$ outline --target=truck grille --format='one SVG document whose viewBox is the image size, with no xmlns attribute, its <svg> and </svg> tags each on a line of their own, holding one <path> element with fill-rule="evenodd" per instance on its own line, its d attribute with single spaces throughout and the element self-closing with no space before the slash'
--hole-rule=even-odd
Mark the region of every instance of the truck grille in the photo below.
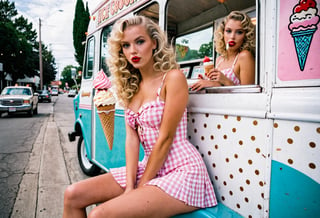
<svg viewBox="0 0 320 218">
<path fill-rule="evenodd" d="M 7 106 L 19 106 L 23 105 L 23 100 L 21 99 L 12 99 L 8 100 L 2 100 L 2 105 Z"/>
</svg>

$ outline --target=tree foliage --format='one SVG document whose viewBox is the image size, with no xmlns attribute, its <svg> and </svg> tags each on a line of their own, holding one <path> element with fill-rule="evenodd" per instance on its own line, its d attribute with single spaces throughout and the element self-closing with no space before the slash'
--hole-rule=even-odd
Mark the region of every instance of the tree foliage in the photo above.
<svg viewBox="0 0 320 218">
<path fill-rule="evenodd" d="M 77 74 L 81 69 L 81 67 L 76 67 L 71 65 L 67 65 L 63 70 L 61 74 L 62 77 L 61 80 L 62 83 L 61 88 L 65 88 L 67 83 L 70 88 L 75 85 L 75 82 L 72 77 L 72 69 L 76 69 Z M 76 79 L 78 86 L 81 82 L 81 77 L 78 75 Z"/>
<path fill-rule="evenodd" d="M 73 22 L 73 42 L 75 50 L 75 57 L 79 65 L 82 66 L 84 57 L 85 46 L 83 42 L 85 42 L 86 38 L 86 34 L 90 19 L 90 15 L 88 7 L 88 4 L 86 4 L 86 10 L 85 8 L 82 0 L 77 0 L 75 10 L 75 16 Z"/>
<path fill-rule="evenodd" d="M 37 40 L 37 32 L 33 28 L 32 23 L 22 16 L 17 17 L 18 13 L 13 2 L 9 2 L 8 0 L 1 0 L 0 3 L 0 62 L 3 63 L 3 71 L 11 75 L 14 84 L 17 79 L 24 78 L 25 76 L 32 77 L 39 74 L 39 44 Z M 55 60 L 53 56 L 46 46 L 42 45 L 43 57 L 43 64 L 44 84 L 50 84 L 51 80 L 54 80 L 56 72 L 55 65 Z"/>
</svg>

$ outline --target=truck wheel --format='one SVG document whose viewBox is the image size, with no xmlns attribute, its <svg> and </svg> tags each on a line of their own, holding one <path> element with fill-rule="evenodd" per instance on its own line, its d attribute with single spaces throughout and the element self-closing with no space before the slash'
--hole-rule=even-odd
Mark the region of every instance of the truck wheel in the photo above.
<svg viewBox="0 0 320 218">
<path fill-rule="evenodd" d="M 34 112 L 33 107 L 33 105 L 31 105 L 31 109 L 28 111 L 28 115 L 31 117 L 32 117 Z"/>
<path fill-rule="evenodd" d="M 78 141 L 77 151 L 79 163 L 82 170 L 84 174 L 85 174 L 88 176 L 95 176 L 99 174 L 100 172 L 100 168 L 92 163 L 89 159 L 88 159 L 84 141 L 82 136 L 81 135 Z"/>
<path fill-rule="evenodd" d="M 37 103 L 35 110 L 34 108 L 34 112 L 33 113 L 37 115 L 38 113 L 38 105 Z"/>
</svg>

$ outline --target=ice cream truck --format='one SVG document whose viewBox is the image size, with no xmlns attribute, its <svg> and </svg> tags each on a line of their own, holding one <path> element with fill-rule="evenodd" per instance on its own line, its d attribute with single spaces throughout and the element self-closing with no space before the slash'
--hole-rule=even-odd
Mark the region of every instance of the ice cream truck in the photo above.
<svg viewBox="0 0 320 218">
<path fill-rule="evenodd" d="M 97 175 L 102 170 L 106 173 L 111 168 L 125 165 L 125 140 L 124 109 L 116 103 L 114 107 L 107 115 L 111 116 L 111 124 L 103 130 L 104 125 L 93 99 L 97 91 L 93 84 L 99 72 L 103 71 L 107 77 L 111 77 L 106 62 L 108 55 L 107 40 L 114 22 L 120 18 L 137 14 L 149 17 L 158 23 L 166 32 L 176 49 L 177 57 L 182 72 L 189 83 L 194 82 L 203 71 L 202 59 L 207 56 L 215 62 L 217 56 L 214 47 L 214 31 L 225 16 L 234 10 L 243 11 L 249 15 L 256 27 L 255 84 L 247 85 L 212 87 L 189 93 L 188 112 L 188 138 L 201 154 L 205 162 L 219 202 L 218 206 L 199 210 L 195 212 L 176 216 L 178 217 L 317 217 L 320 212 L 320 59 L 319 0 L 159 0 L 103 0 L 91 14 L 86 44 L 81 87 L 78 95 L 74 99 L 75 125 L 69 136 L 71 141 L 78 140 L 78 156 L 80 165 L 84 173 L 91 176 Z M 142 148 L 139 157 L 144 158 Z"/>
</svg>

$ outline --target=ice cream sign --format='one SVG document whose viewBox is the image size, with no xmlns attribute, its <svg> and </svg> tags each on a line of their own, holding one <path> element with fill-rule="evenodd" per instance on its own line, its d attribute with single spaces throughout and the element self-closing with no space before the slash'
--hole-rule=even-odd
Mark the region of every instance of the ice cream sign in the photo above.
<svg viewBox="0 0 320 218">
<path fill-rule="evenodd" d="M 278 78 L 284 81 L 291 80 L 320 79 L 320 65 L 319 61 L 320 41 L 320 35 L 318 27 L 320 21 L 319 10 L 319 0 L 302 0 L 295 2 L 291 0 L 282 0 L 280 3 L 280 7 L 279 42 L 278 65 Z"/>
<path fill-rule="evenodd" d="M 110 1 L 105 1 L 107 2 L 103 5 L 101 7 L 98 11 L 97 22 L 97 26 L 101 25 L 103 23 L 108 20 L 109 20 L 114 17 L 118 14 L 130 8 L 133 9 L 134 6 L 138 6 L 141 5 L 136 3 L 138 3 L 145 2 L 141 0 L 112 0 Z"/>
</svg>

